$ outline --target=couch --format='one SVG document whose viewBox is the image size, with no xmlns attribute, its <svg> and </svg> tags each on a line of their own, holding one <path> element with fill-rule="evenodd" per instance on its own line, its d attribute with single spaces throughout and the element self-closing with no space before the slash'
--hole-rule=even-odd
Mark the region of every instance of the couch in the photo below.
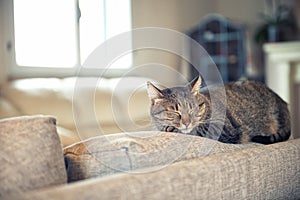
<svg viewBox="0 0 300 200">
<path fill-rule="evenodd" d="M 108 78 L 84 77 L 68 77 L 64 78 L 28 78 L 8 81 L 0 86 L 0 119 L 10 117 L 25 115 L 29 115 L 42 114 L 55 116 L 58 122 L 57 127 L 59 135 L 63 145 L 66 146 L 87 138 L 100 135 L 120 132 L 146 130 L 150 130 L 149 103 L 148 96 L 146 90 L 146 83 L 150 78 L 136 77 Z M 91 107 L 96 109 L 87 111 Z"/>
<path fill-rule="evenodd" d="M 0 120 L 0 140 L 2 153 L 0 155 L 1 168 L 0 173 L 0 199 L 84 199 L 240 199 L 300 199 L 300 139 L 292 139 L 285 142 L 269 145 L 263 145 L 254 143 L 239 145 L 221 143 L 217 141 L 200 137 L 181 134 L 150 131 L 120 133 L 96 136 L 78 142 L 63 148 L 57 130 L 57 120 L 51 116 L 38 115 L 38 116 L 25 116 Z"/>
</svg>

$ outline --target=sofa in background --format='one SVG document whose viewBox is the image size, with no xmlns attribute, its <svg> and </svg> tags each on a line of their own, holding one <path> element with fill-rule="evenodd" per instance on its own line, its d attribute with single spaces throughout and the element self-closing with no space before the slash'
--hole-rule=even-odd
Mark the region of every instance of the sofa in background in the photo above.
<svg viewBox="0 0 300 200">
<path fill-rule="evenodd" d="M 270 145 L 251 144 L 243 145 L 226 144 L 200 137 L 173 133 L 147 132 L 135 132 L 114 134 L 92 137 L 62 149 L 56 129 L 56 121 L 53 117 L 45 116 L 32 116 L 0 120 L 0 140 L 2 151 L 0 155 L 1 168 L 0 173 L 0 199 L 64 199 L 69 200 L 118 199 L 256 199 L 300 199 L 300 138 Z"/>
<path fill-rule="evenodd" d="M 58 120 L 58 132 L 64 146 L 66 146 L 87 138 L 100 135 L 120 132 L 144 130 L 149 129 L 150 122 L 149 111 L 149 102 L 146 90 L 146 83 L 150 78 L 136 77 L 110 78 L 111 79 L 90 77 L 91 78 L 75 77 L 68 77 L 66 78 L 31 78 L 8 81 L 0 86 L 0 119 L 9 117 L 40 114 L 55 116 Z M 88 102 L 93 97 L 94 102 Z M 88 112 L 88 108 L 95 108 Z M 80 124 L 80 129 L 77 128 Z"/>
</svg>

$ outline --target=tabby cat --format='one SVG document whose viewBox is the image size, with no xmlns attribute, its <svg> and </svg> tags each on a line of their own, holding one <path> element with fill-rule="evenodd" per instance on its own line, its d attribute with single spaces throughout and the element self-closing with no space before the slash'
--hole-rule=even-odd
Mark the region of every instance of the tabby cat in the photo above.
<svg viewBox="0 0 300 200">
<path fill-rule="evenodd" d="M 263 84 L 255 81 L 242 81 L 229 83 L 224 86 L 214 86 L 208 89 L 202 86 L 202 78 L 199 76 L 185 86 L 169 88 L 161 90 L 148 81 L 147 88 L 151 103 L 150 111 L 153 123 L 159 131 L 174 132 L 200 136 L 215 139 L 225 143 L 239 143 L 256 142 L 264 144 L 270 144 L 287 140 L 291 134 L 290 123 L 290 118 L 287 105 L 280 97 Z M 215 100 L 210 99 L 212 93 Z M 224 95 L 222 98 L 222 89 Z M 215 108 L 215 114 L 212 114 Z"/>
</svg>

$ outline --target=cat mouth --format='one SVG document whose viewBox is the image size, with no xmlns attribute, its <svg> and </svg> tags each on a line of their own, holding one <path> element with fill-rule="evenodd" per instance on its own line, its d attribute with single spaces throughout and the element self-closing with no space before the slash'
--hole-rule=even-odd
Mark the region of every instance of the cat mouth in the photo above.
<svg viewBox="0 0 300 200">
<path fill-rule="evenodd" d="M 181 132 L 185 134 L 189 134 L 193 129 L 194 128 L 186 128 L 184 129 L 180 129 Z"/>
</svg>

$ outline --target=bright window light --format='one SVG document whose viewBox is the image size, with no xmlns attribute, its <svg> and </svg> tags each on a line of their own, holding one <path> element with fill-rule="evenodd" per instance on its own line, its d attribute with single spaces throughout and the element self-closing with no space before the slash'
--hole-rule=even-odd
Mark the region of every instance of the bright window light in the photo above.
<svg viewBox="0 0 300 200">
<path fill-rule="evenodd" d="M 106 34 L 106 38 L 110 38 L 116 35 L 130 30 L 131 24 L 131 19 L 125 16 L 131 16 L 130 1 L 131 0 L 106 0 L 106 5 L 105 3 L 106 9 L 106 26 L 107 30 Z M 132 54 L 130 53 L 122 56 L 113 63 L 112 62 L 111 68 L 129 68 L 132 64 Z M 132 45 L 130 40 L 123 42 L 123 45 L 130 46 Z M 118 15 L 114 14 L 118 12 Z"/>
<path fill-rule="evenodd" d="M 80 67 L 92 52 L 106 40 L 121 33 L 126 32 L 131 30 L 131 9 L 130 0 L 14 0 L 14 17 L 16 64 L 21 67 L 51 67 L 70 68 L 75 66 Z M 111 68 L 128 68 L 132 66 L 132 55 L 129 53 L 114 61 Z M 79 11 L 77 5 L 79 5 L 81 17 L 78 22 Z M 125 45 L 131 45 L 131 40 Z"/>
<path fill-rule="evenodd" d="M 74 0 L 14 0 L 14 14 L 15 36 L 15 43 L 16 61 L 19 66 L 43 67 L 74 67 L 77 63 L 76 21 L 75 4 Z"/>
<path fill-rule="evenodd" d="M 80 8 L 81 12 L 80 25 L 80 36 L 81 58 L 81 63 L 82 65 L 87 58 L 93 51 L 96 48 L 102 43 L 105 41 L 105 18 L 103 10 L 104 10 L 104 4 L 103 0 L 80 0 L 79 3 Z"/>
<path fill-rule="evenodd" d="M 81 63 L 82 65 L 89 55 L 106 40 L 111 38 L 117 35 L 131 30 L 131 7 L 130 0 L 80 0 L 79 4 L 81 12 L 80 27 L 80 36 L 81 58 Z M 132 54 L 127 54 L 122 56 L 112 63 L 111 68 L 129 68 L 132 64 Z M 132 47 L 130 40 L 123 43 L 122 45 L 126 45 Z"/>
</svg>

